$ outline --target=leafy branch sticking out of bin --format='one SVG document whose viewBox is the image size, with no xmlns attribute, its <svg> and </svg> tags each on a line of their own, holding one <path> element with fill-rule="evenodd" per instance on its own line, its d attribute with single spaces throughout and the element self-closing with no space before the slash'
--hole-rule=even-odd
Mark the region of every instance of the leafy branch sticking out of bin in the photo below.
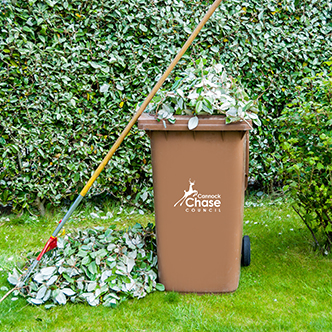
<svg viewBox="0 0 332 332">
<path fill-rule="evenodd" d="M 188 128 L 191 130 L 197 127 L 199 120 L 198 115 L 207 115 L 222 114 L 226 116 L 226 123 L 228 124 L 233 122 L 244 121 L 251 119 L 258 127 L 261 123 L 256 113 L 258 113 L 257 100 L 250 100 L 243 88 L 231 77 L 227 75 L 225 70 L 222 64 L 214 64 L 210 67 L 204 67 L 206 59 L 199 59 L 194 63 L 192 62 L 187 69 L 176 78 L 170 92 L 164 89 L 159 90 L 158 94 L 154 97 L 147 108 L 147 112 L 156 114 L 159 121 L 163 121 L 165 128 L 167 119 L 170 123 L 175 123 L 176 119 L 173 115 L 194 115 L 188 122 Z"/>
<path fill-rule="evenodd" d="M 19 295 L 26 297 L 29 303 L 37 305 L 46 304 L 46 309 L 59 304 L 63 305 L 70 301 L 74 303 L 87 302 L 92 306 L 102 305 L 113 307 L 127 298 L 142 298 L 148 293 L 158 290 L 162 291 L 165 289 L 163 285 L 156 282 L 157 276 L 157 262 L 155 236 L 152 223 L 145 228 L 137 224 L 125 232 L 117 230 L 112 226 L 105 231 L 103 227 L 97 227 L 93 229 L 79 230 L 74 234 L 58 239 L 58 246 L 53 253 L 47 253 L 27 284 L 18 290 L 14 291 L 14 296 Z M 15 269 L 9 274 L 8 281 L 17 287 L 20 280 L 20 273 Z"/>
</svg>

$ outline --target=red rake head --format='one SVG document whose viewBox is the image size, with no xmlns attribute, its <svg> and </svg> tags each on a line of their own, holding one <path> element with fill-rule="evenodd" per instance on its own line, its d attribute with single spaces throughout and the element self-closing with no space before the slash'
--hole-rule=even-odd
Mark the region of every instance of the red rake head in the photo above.
<svg viewBox="0 0 332 332">
<path fill-rule="evenodd" d="M 37 261 L 41 261 L 40 260 L 45 253 L 57 247 L 57 237 L 55 237 L 51 236 L 45 245 L 43 249 L 40 253 L 36 259 Z M 59 222 L 59 225 L 62 221 L 62 218 Z"/>
<path fill-rule="evenodd" d="M 38 261 L 40 261 L 40 260 L 45 253 L 57 247 L 57 237 L 53 237 L 51 236 L 47 242 L 43 249 L 40 253 L 37 258 Z"/>
</svg>

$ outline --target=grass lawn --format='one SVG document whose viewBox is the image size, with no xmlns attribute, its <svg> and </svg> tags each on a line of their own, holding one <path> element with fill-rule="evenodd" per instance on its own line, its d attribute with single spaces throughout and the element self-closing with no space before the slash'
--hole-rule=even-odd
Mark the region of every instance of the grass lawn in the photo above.
<svg viewBox="0 0 332 332">
<path fill-rule="evenodd" d="M 332 266 L 331 255 L 324 257 L 318 252 L 313 251 L 311 235 L 285 200 L 272 200 L 266 199 L 253 203 L 250 197 L 245 209 L 244 226 L 244 234 L 249 235 L 251 240 L 252 256 L 251 266 L 242 269 L 239 288 L 235 293 L 212 295 L 180 294 L 172 292 L 156 292 L 143 299 L 126 301 L 114 309 L 101 306 L 93 307 L 83 304 L 59 306 L 46 311 L 43 306 L 30 306 L 23 297 L 13 302 L 11 294 L 0 306 L 0 331 L 166 331 L 332 331 Z M 6 279 L 8 270 L 12 268 L 16 262 L 22 261 L 28 252 L 42 249 L 46 241 L 54 230 L 56 223 L 65 213 L 56 215 L 48 215 L 44 218 L 35 218 L 25 215 L 21 217 L 9 216 L 0 216 L 0 288 L 4 286 L 10 287 Z M 104 211 L 112 211 L 113 215 L 112 222 L 124 227 L 137 222 L 145 224 L 154 220 L 153 214 L 140 214 L 128 208 L 120 212 L 119 208 L 109 203 L 98 207 Z M 106 219 L 92 219 L 89 213 L 97 211 L 93 205 L 86 203 L 66 227 L 67 232 L 74 228 L 107 225 L 111 222 Z M 7 292 L 0 290 L 0 298 Z"/>
</svg>

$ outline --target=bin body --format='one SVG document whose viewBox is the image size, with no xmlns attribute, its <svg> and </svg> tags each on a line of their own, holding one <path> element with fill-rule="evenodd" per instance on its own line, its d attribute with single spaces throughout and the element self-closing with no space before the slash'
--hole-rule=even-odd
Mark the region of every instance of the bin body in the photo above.
<svg viewBox="0 0 332 332">
<path fill-rule="evenodd" d="M 249 127 L 246 123 L 226 125 L 221 116 L 201 117 L 197 128 L 193 132 L 187 129 L 188 116 L 179 117 L 175 125 L 167 124 L 166 128 L 149 115 L 145 114 L 139 118 L 139 128 L 146 130 L 151 140 L 151 145 L 157 245 L 159 282 L 165 285 L 166 290 L 185 292 L 208 293 L 231 292 L 237 290 L 240 274 L 244 195 L 246 183 L 245 179 L 247 158 L 247 134 Z"/>
</svg>

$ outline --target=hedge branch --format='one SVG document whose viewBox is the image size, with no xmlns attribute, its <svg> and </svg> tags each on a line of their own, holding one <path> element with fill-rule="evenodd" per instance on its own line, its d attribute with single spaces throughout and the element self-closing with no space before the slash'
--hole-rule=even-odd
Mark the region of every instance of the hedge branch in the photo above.
<svg viewBox="0 0 332 332">
<path fill-rule="evenodd" d="M 292 207 L 294 210 L 299 216 L 303 221 L 304 223 L 307 227 L 311 233 L 318 248 L 321 249 L 322 249 L 318 241 L 315 236 L 313 231 L 309 225 L 301 215 L 297 209 L 293 206 Z"/>
</svg>

